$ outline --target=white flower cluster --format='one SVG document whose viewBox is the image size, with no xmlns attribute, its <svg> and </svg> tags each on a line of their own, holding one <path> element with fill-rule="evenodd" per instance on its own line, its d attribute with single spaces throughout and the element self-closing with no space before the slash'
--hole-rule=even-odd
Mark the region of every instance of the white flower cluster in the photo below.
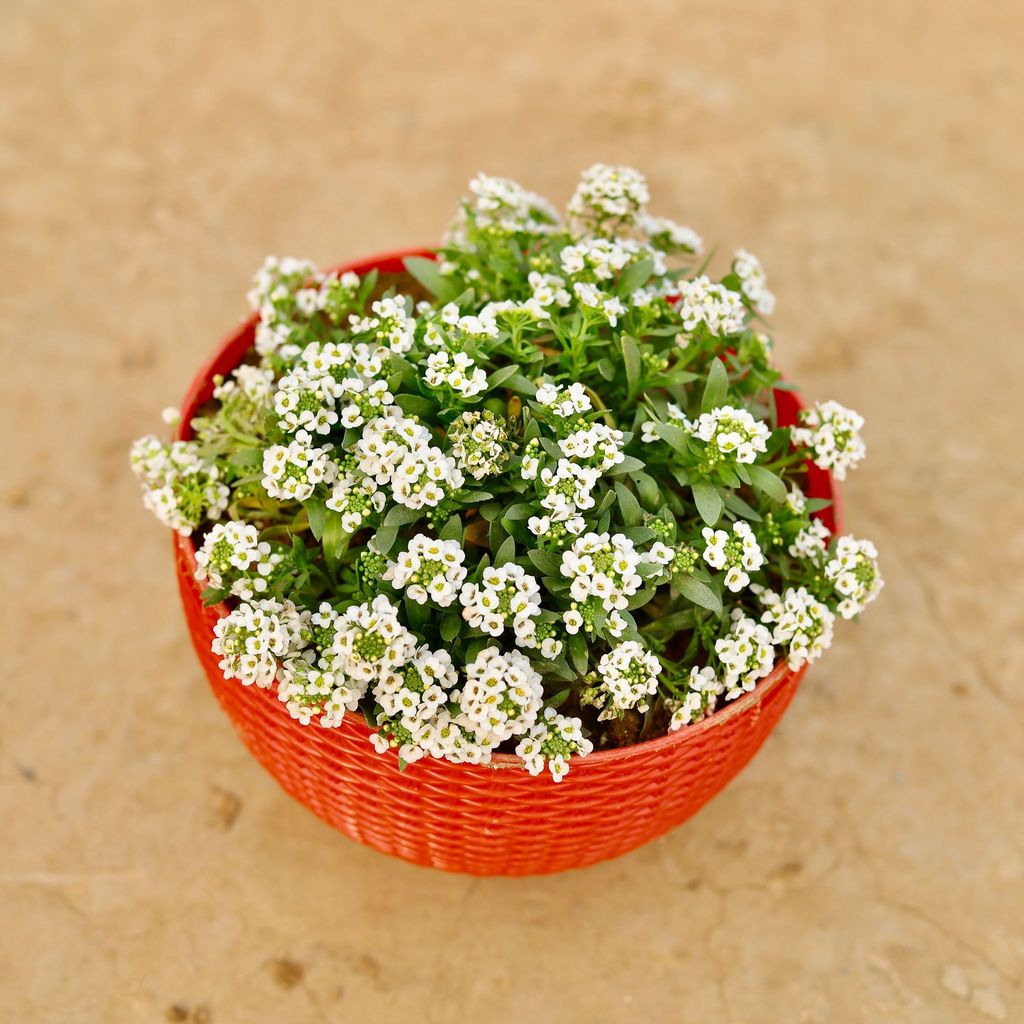
<svg viewBox="0 0 1024 1024">
<path fill-rule="evenodd" d="M 820 520 L 814 519 L 809 526 L 800 530 L 787 549 L 792 557 L 815 561 L 826 551 L 830 535 L 829 531 Z"/>
<path fill-rule="evenodd" d="M 664 252 L 680 251 L 698 255 L 703 249 L 703 241 L 700 235 L 690 227 L 680 225 L 668 218 L 654 216 L 646 214 L 638 218 L 637 226 L 652 246 Z"/>
<path fill-rule="evenodd" d="M 532 291 L 531 299 L 527 302 L 533 305 L 533 311 L 536 319 L 544 319 L 547 315 L 548 308 L 552 306 L 564 308 L 570 305 L 572 300 L 570 293 L 566 290 L 564 278 L 553 274 L 546 274 L 534 271 L 528 275 L 528 283 Z"/>
<path fill-rule="evenodd" d="M 464 722 L 471 727 L 478 738 L 496 744 L 529 731 L 541 710 L 543 699 L 541 678 L 525 655 L 515 650 L 504 653 L 495 647 L 488 647 L 466 666 L 467 681 L 461 695 L 460 705 Z"/>
<path fill-rule="evenodd" d="M 727 336 L 736 334 L 743 330 L 746 315 L 741 296 L 719 283 L 713 283 L 705 274 L 692 279 L 678 281 L 678 311 L 686 330 L 692 331 L 701 323 L 713 336 Z"/>
<path fill-rule="evenodd" d="M 163 523 L 183 536 L 189 536 L 205 519 L 218 520 L 227 508 L 231 492 L 221 480 L 219 467 L 200 458 L 194 443 L 178 441 L 166 446 L 151 434 L 133 442 L 130 455 L 131 468 L 142 486 L 144 506 Z"/>
<path fill-rule="evenodd" d="M 386 503 L 386 496 L 373 478 L 362 474 L 358 470 L 345 472 L 334 481 L 331 492 L 325 502 L 326 508 L 341 513 L 341 526 L 346 533 L 354 533 L 372 513 L 379 513 L 384 510 Z"/>
<path fill-rule="evenodd" d="M 358 341 L 379 345 L 399 354 L 407 352 L 412 348 L 417 321 L 408 314 L 405 301 L 402 296 L 380 298 L 371 304 L 372 316 L 362 317 L 351 315 L 349 325 L 354 338 Z"/>
<path fill-rule="evenodd" d="M 581 240 L 560 250 L 561 269 L 570 276 L 604 283 L 613 281 L 626 267 L 647 255 L 655 258 L 655 272 L 664 272 L 665 268 L 657 253 L 630 239 L 593 238 Z"/>
<path fill-rule="evenodd" d="M 463 315 L 458 305 L 450 301 L 438 311 L 428 303 L 421 304 L 417 330 L 426 348 L 446 348 L 462 346 L 467 342 L 489 342 L 497 338 L 499 330 L 491 303 L 484 307 L 478 313 Z"/>
<path fill-rule="evenodd" d="M 200 581 L 208 580 L 210 587 L 218 590 L 230 588 L 232 594 L 250 599 L 268 589 L 269 580 L 282 561 L 282 554 L 273 551 L 269 542 L 259 542 L 259 535 L 255 525 L 234 521 L 225 524 L 217 523 L 207 533 L 202 546 L 196 553 L 197 568 L 194 577 Z"/>
<path fill-rule="evenodd" d="M 859 414 L 835 401 L 820 402 L 800 413 L 801 426 L 793 428 L 791 432 L 794 443 L 813 450 L 813 460 L 819 467 L 831 471 L 837 480 L 844 480 L 849 469 L 854 468 L 866 455 L 866 447 L 860 435 L 865 422 Z"/>
<path fill-rule="evenodd" d="M 278 699 L 285 704 L 290 716 L 307 726 L 315 715 L 320 715 L 319 722 L 324 728 L 341 726 L 346 711 L 355 710 L 366 689 L 367 681 L 351 679 L 336 667 L 335 643 L 340 615 L 329 603 L 323 602 L 317 611 L 308 616 L 302 636 L 302 643 L 278 668 Z"/>
<path fill-rule="evenodd" d="M 878 596 L 884 584 L 877 563 L 878 554 L 875 545 L 869 540 L 859 540 L 850 536 L 843 536 L 838 539 L 834 555 L 825 565 L 824 574 L 841 598 L 836 610 L 845 619 L 851 619 L 857 615 Z"/>
<path fill-rule="evenodd" d="M 431 444 L 432 433 L 413 419 L 404 417 L 399 409 L 391 409 L 386 416 L 374 418 L 364 427 L 361 438 L 356 442 L 355 449 L 359 470 L 373 478 L 378 486 L 389 485 L 395 500 L 408 508 L 417 509 L 427 506 L 435 507 L 447 496 L 463 486 L 465 479 L 453 458 Z"/>
<path fill-rule="evenodd" d="M 579 513 L 594 508 L 593 490 L 601 476 L 601 469 L 581 465 L 567 458 L 558 460 L 555 468 L 545 467 L 539 473 L 540 481 L 546 491 L 539 501 L 546 514 L 536 518 L 534 533 L 541 535 L 547 533 L 552 522 L 565 523 L 570 532 L 579 533 L 585 524 Z"/>
<path fill-rule="evenodd" d="M 263 409 L 269 404 L 274 390 L 274 375 L 270 369 L 244 364 L 235 369 L 228 378 L 216 378 L 212 397 L 223 404 L 240 400 L 257 409 Z"/>
<path fill-rule="evenodd" d="M 247 296 L 251 308 L 260 315 L 256 326 L 254 343 L 257 353 L 265 358 L 276 355 L 289 359 L 299 353 L 292 340 L 295 326 L 294 317 L 311 304 L 305 301 L 311 290 L 302 286 L 309 282 L 319 283 L 321 277 L 313 264 L 306 260 L 268 256 L 254 277 L 252 287 Z"/>
<path fill-rule="evenodd" d="M 559 228 L 559 219 L 557 213 L 548 201 L 542 197 L 526 190 L 517 183 L 509 179 L 479 174 L 468 185 L 473 198 L 466 203 L 463 211 L 450 230 L 446 242 L 454 246 L 464 245 L 466 241 L 466 221 L 469 216 L 477 228 L 486 232 L 505 235 L 522 234 L 547 234 Z"/>
<path fill-rule="evenodd" d="M 386 595 L 378 595 L 372 602 L 351 606 L 341 613 L 335 626 L 336 634 L 332 650 L 335 656 L 333 666 L 335 671 L 356 680 L 371 682 L 384 671 L 406 665 L 416 648 L 415 638 L 401 623 L 397 610 Z"/>
<path fill-rule="evenodd" d="M 300 429 L 288 445 L 273 445 L 264 450 L 262 485 L 270 497 L 298 501 L 303 501 L 309 498 L 319 483 L 331 484 L 337 474 L 337 466 L 331 459 L 331 449 L 326 447 L 314 447 L 310 433 Z"/>
<path fill-rule="evenodd" d="M 763 317 L 770 317 L 774 311 L 776 302 L 774 294 L 767 288 L 767 279 L 761 263 L 754 255 L 743 249 L 736 251 L 732 266 L 733 272 L 740 280 L 743 294 L 757 314 Z"/>
<path fill-rule="evenodd" d="M 386 670 L 373 688 L 373 695 L 383 712 L 383 718 L 391 719 L 384 736 L 398 739 L 401 745 L 400 756 L 411 763 L 429 752 L 429 734 L 437 714 L 448 702 L 458 679 L 451 657 L 446 650 L 434 651 L 422 644 L 416 651 L 409 663 L 402 667 Z"/>
<path fill-rule="evenodd" d="M 726 569 L 725 586 L 732 592 L 736 594 L 751 582 L 748 573 L 757 571 L 764 565 L 765 559 L 749 523 L 741 520 L 733 524 L 731 537 L 725 530 L 716 530 L 706 526 L 701 531 L 706 544 L 703 559 L 716 570 Z"/>
<path fill-rule="evenodd" d="M 301 643 L 303 616 L 289 599 L 282 602 L 271 599 L 259 599 L 240 603 L 230 614 L 219 619 L 214 628 L 215 635 L 211 647 L 213 653 L 222 656 L 219 666 L 226 679 L 238 678 L 244 685 L 255 685 L 265 688 L 271 686 L 277 676 L 279 662 L 288 658 Z"/>
<path fill-rule="evenodd" d="M 624 436 L 622 432 L 603 423 L 595 423 L 586 428 L 575 431 L 558 442 L 560 448 L 567 458 L 589 463 L 600 472 L 605 472 L 624 460 L 623 448 Z"/>
<path fill-rule="evenodd" d="M 699 416 L 696 420 L 687 422 L 684 427 L 692 435 L 709 444 L 713 444 L 721 454 L 735 455 L 737 462 L 747 464 L 755 462 L 758 454 L 767 452 L 767 440 L 771 432 L 766 424 L 755 419 L 748 411 L 730 406 L 721 406 Z"/>
<path fill-rule="evenodd" d="M 606 295 L 597 285 L 589 282 L 576 282 L 573 286 L 573 290 L 581 305 L 594 310 L 607 321 L 611 327 L 617 326 L 619 318 L 626 314 L 627 308 L 620 298 Z"/>
<path fill-rule="evenodd" d="M 463 616 L 470 626 L 495 637 L 499 636 L 508 625 L 512 627 L 518 642 L 525 646 L 534 646 L 530 642 L 536 630 L 535 618 L 540 614 L 540 590 L 536 579 L 517 564 L 508 564 L 498 567 L 490 567 L 483 570 L 480 583 L 467 583 L 461 588 L 460 599 L 463 609 Z"/>
<path fill-rule="evenodd" d="M 599 689 L 603 709 L 598 718 L 603 720 L 619 717 L 624 710 L 635 709 L 644 714 L 650 708 L 646 700 L 656 692 L 661 669 L 657 656 L 638 641 L 628 640 L 618 644 L 601 657 L 596 670 L 601 680 Z"/>
<path fill-rule="evenodd" d="M 645 444 L 656 443 L 661 443 L 662 439 L 657 429 L 661 420 L 654 418 L 654 414 L 648 409 L 648 416 L 653 417 L 644 421 L 641 426 L 641 439 Z M 664 422 L 678 424 L 684 428 L 688 425 L 687 417 L 681 408 L 676 403 L 668 403 L 666 410 Z"/>
<path fill-rule="evenodd" d="M 451 453 L 460 469 L 476 480 L 501 472 L 509 458 L 509 439 L 505 427 L 505 421 L 488 410 L 464 412 L 448 427 L 447 438 L 452 445 Z"/>
<path fill-rule="evenodd" d="M 764 625 L 745 615 L 741 609 L 735 608 L 731 615 L 731 626 L 729 634 L 715 641 L 715 651 L 724 673 L 721 679 L 727 700 L 732 700 L 753 689 L 758 681 L 771 673 L 775 660 L 775 651 L 770 630 Z"/>
<path fill-rule="evenodd" d="M 421 533 L 410 540 L 406 550 L 397 556 L 397 560 L 389 562 L 383 578 L 398 589 L 403 589 L 408 597 L 422 605 L 431 600 L 441 607 L 448 607 L 455 601 L 468 573 L 464 567 L 465 554 L 458 542 L 451 540 L 435 540 Z"/>
<path fill-rule="evenodd" d="M 549 382 L 541 382 L 537 388 L 535 399 L 539 404 L 548 408 L 556 417 L 567 418 L 589 411 L 593 408 L 591 400 L 584 386 L 579 383 L 574 383 L 564 386 Z"/>
<path fill-rule="evenodd" d="M 711 667 L 700 668 L 692 666 L 686 683 L 687 687 L 685 694 L 680 699 L 673 699 L 667 702 L 671 715 L 669 727 L 670 731 L 676 731 L 686 725 L 694 724 L 706 717 L 716 708 L 718 696 L 724 691 L 724 686 L 717 678 L 714 671 Z"/>
<path fill-rule="evenodd" d="M 642 587 L 643 582 L 636 570 L 640 562 L 640 557 L 632 541 L 622 534 L 588 533 L 575 541 L 570 549 L 562 553 L 561 574 L 571 581 L 570 594 L 575 601 L 584 602 L 593 597 L 609 612 L 627 609 L 629 599 Z"/>
<path fill-rule="evenodd" d="M 596 163 L 584 172 L 577 188 L 568 205 L 568 213 L 572 222 L 580 231 L 595 234 L 614 234 L 633 226 L 642 214 L 650 196 L 645 177 L 633 168 Z"/>
<path fill-rule="evenodd" d="M 534 776 L 541 774 L 547 768 L 555 782 L 560 782 L 569 771 L 569 759 L 572 755 L 585 756 L 593 750 L 593 744 L 583 736 L 580 719 L 558 714 L 553 707 L 544 707 L 543 713 L 516 746 L 516 754 L 523 759 L 527 770 Z"/>
<path fill-rule="evenodd" d="M 446 387 L 466 398 L 473 397 L 485 390 L 487 386 L 487 374 L 480 368 L 475 366 L 473 359 L 466 352 L 458 352 L 451 354 L 446 351 L 439 351 L 428 355 L 424 380 L 430 386 L 435 388 Z"/>
<path fill-rule="evenodd" d="M 382 371 L 382 361 L 378 355 L 369 353 L 367 345 L 328 344 L 309 346 L 304 353 L 305 365 L 300 365 L 279 380 L 274 403 L 281 428 L 291 432 L 302 430 L 326 434 L 339 422 L 346 428 L 358 427 L 390 406 L 394 400 L 385 381 L 373 378 Z M 346 375 L 354 370 L 356 375 Z"/>
<path fill-rule="evenodd" d="M 790 587 L 781 596 L 769 590 L 764 591 L 758 596 L 765 609 L 761 622 L 773 626 L 772 640 L 776 644 L 785 645 L 788 649 L 788 662 L 791 669 L 796 670 L 805 664 L 815 661 L 831 646 L 835 615 L 803 587 L 796 588 Z"/>
</svg>

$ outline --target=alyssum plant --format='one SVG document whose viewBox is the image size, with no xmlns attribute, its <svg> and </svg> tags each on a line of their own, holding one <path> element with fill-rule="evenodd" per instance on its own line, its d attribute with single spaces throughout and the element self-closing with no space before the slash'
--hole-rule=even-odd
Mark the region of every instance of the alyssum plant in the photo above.
<svg viewBox="0 0 1024 1024">
<path fill-rule="evenodd" d="M 719 282 L 695 265 L 702 243 L 694 231 L 647 213 L 647 182 L 633 169 L 598 165 L 585 172 L 563 218 L 544 200 L 506 179 L 477 177 L 436 260 L 409 259 L 406 281 L 321 273 L 305 260 L 267 259 L 248 298 L 260 317 L 251 358 L 215 386 L 214 401 L 193 421 L 194 439 L 166 444 L 151 435 L 136 442 L 130 457 L 149 509 L 184 536 L 196 531 L 198 572 L 207 603 L 228 602 L 213 644 L 226 678 L 272 688 L 298 721 L 334 728 L 359 708 L 380 751 L 397 746 L 401 764 L 429 757 L 483 763 L 499 748 L 516 751 L 530 772 L 564 776 L 572 757 L 684 728 L 755 686 L 784 657 L 794 669 L 819 657 L 831 642 L 835 617 L 853 618 L 883 586 L 870 541 L 829 536 L 801 486 L 809 459 L 839 479 L 864 457 L 860 416 L 832 401 L 814 405 L 794 428 L 777 426 L 772 389 L 785 387 L 771 362 L 771 339 L 756 326 L 775 306 L 758 259 L 741 250 Z"/>
</svg>

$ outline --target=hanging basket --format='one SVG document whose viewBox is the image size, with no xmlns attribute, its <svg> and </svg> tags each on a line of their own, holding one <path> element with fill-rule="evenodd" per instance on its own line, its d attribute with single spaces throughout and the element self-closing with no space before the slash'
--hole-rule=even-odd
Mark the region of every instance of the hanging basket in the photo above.
<svg viewBox="0 0 1024 1024">
<path fill-rule="evenodd" d="M 783 660 L 754 690 L 725 705 L 701 722 L 657 739 L 574 759 L 568 776 L 556 784 L 547 773 L 531 777 L 516 755 L 496 754 L 488 765 L 470 765 L 425 758 L 400 772 L 395 751 L 378 754 L 369 741 L 371 732 L 361 715 L 349 713 L 339 729 L 298 724 L 272 691 L 224 679 L 211 648 L 216 620 L 228 612 L 224 605 L 203 607 L 192 538 L 174 537 L 179 588 L 192 641 L 215 696 L 251 752 L 290 795 L 352 839 L 416 864 L 477 875 L 524 875 L 554 873 L 619 856 L 659 836 L 696 813 L 746 766 L 784 713 L 806 670 L 791 671 Z M 191 438 L 190 420 L 213 393 L 213 376 L 234 370 L 252 345 L 256 320 L 253 316 L 232 333 L 196 377 L 182 405 L 181 439 Z M 832 533 L 840 526 L 838 494 L 828 473 L 809 463 L 807 494 L 834 502 L 818 515 Z M 382 256 L 339 267 L 340 271 L 402 273 L 405 256 L 430 254 L 416 249 Z M 801 405 L 793 392 L 778 390 L 775 395 L 780 424 L 793 424 Z"/>
</svg>

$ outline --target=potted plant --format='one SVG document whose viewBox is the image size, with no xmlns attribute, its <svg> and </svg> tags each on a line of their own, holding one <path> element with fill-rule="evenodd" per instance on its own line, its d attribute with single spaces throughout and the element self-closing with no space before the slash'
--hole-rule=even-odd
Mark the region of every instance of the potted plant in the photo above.
<svg viewBox="0 0 1024 1024">
<path fill-rule="evenodd" d="M 740 250 L 720 281 L 709 278 L 696 232 L 649 213 L 646 181 L 630 168 L 596 165 L 585 172 L 563 218 L 543 199 L 504 179 L 476 177 L 439 252 L 396 253 L 322 273 L 302 259 L 267 259 L 248 294 L 253 313 L 193 381 L 169 445 L 150 435 L 134 444 L 131 457 L 147 506 L 174 531 L 178 578 L 192 637 L 214 692 L 251 750 L 291 794 L 357 841 L 422 864 L 481 874 L 547 873 L 615 856 L 678 824 L 719 791 L 752 756 L 785 709 L 806 669 L 831 643 L 835 620 L 855 617 L 883 586 L 871 542 L 840 535 L 837 481 L 864 457 L 860 416 L 831 401 L 804 408 L 777 368 L 763 324 L 775 305 L 757 258 Z"/>
</svg>

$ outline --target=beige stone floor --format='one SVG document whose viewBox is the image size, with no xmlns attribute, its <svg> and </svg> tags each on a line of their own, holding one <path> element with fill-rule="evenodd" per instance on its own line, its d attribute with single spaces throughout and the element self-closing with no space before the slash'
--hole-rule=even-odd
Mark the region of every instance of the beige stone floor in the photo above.
<svg viewBox="0 0 1024 1024">
<path fill-rule="evenodd" d="M 490 2 L 244 4 L 5 0 L 0 7 L 0 322 L 3 424 L 4 713 L 0 721 L 0 1020 L 14 1022 L 545 1022 L 975 1022 L 1024 1020 L 1024 735 L 1020 414 L 1024 183 L 1023 8 L 1010 2 Z M 331 260 L 437 239 L 466 180 L 481 168 L 565 199 L 579 169 L 597 159 L 635 163 L 649 174 L 657 208 L 729 247 L 747 245 L 764 258 L 779 296 L 779 357 L 812 397 L 836 397 L 866 414 L 871 457 L 846 488 L 850 528 L 879 541 L 890 585 L 861 626 L 847 626 L 757 760 L 713 805 L 677 832 L 620 861 L 560 877 L 521 881 L 454 878 L 396 863 L 344 840 L 282 794 L 245 753 L 207 691 L 187 644 L 172 580 L 168 537 L 143 512 L 126 465 L 126 446 L 181 395 L 193 369 L 240 314 L 247 279 L 267 251 Z"/>
</svg>

